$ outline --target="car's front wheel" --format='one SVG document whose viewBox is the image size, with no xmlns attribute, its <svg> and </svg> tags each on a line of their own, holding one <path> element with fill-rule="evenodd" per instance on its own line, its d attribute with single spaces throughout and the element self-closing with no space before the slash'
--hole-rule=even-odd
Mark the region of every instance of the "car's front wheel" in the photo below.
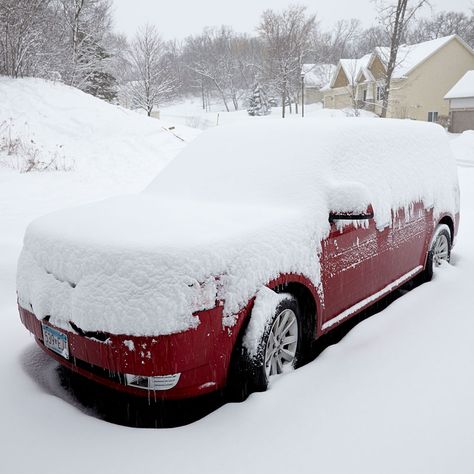
<svg viewBox="0 0 474 474">
<path fill-rule="evenodd" d="M 261 351 L 263 355 L 262 359 L 265 376 L 267 384 L 271 376 L 278 375 L 294 368 L 296 364 L 299 341 L 299 323 L 297 314 L 298 312 L 292 300 L 288 300 L 288 304 L 281 305 L 275 315 L 264 337 L 261 342 Z"/>
<path fill-rule="evenodd" d="M 286 295 L 273 305 L 265 305 L 265 328 L 261 334 L 253 343 L 253 348 L 248 347 L 249 332 L 254 331 L 254 325 L 250 322 L 244 335 L 234 354 L 234 361 L 230 384 L 231 397 L 243 400 L 251 393 L 257 391 L 266 391 L 271 377 L 285 373 L 295 368 L 300 360 L 303 336 L 300 312 L 297 299 L 290 295 Z M 251 319 L 258 315 L 252 314 Z"/>
</svg>

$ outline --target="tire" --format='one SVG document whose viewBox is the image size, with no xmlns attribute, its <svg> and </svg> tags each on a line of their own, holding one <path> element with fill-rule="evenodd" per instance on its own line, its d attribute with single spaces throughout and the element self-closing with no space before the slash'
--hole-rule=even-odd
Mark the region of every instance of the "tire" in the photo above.
<svg viewBox="0 0 474 474">
<path fill-rule="evenodd" d="M 272 315 L 258 343 L 256 354 L 252 357 L 242 343 L 243 337 L 238 345 L 234 355 L 229 386 L 231 397 L 240 401 L 245 399 L 250 393 L 264 391 L 268 388 L 270 377 L 284 373 L 298 366 L 302 352 L 303 330 L 301 318 L 297 300 L 291 296 L 283 300 L 275 307 L 270 310 Z"/>
<path fill-rule="evenodd" d="M 432 279 L 435 268 L 441 265 L 443 261 L 449 262 L 451 257 L 452 238 L 450 228 L 445 224 L 439 224 L 436 228 L 431 241 L 427 257 L 425 269 L 421 274 L 421 281 L 426 282 L 430 281 Z"/>
</svg>

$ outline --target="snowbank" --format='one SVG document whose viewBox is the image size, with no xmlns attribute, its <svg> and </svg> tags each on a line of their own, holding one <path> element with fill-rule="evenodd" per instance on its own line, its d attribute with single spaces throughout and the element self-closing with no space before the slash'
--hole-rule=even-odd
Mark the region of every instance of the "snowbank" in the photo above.
<svg viewBox="0 0 474 474">
<path fill-rule="evenodd" d="M 466 131 L 460 135 L 451 135 L 451 147 L 456 157 L 456 160 L 458 164 L 466 166 L 474 166 L 474 130 L 472 131 Z"/>
<path fill-rule="evenodd" d="M 18 168 L 17 162 L 34 156 L 40 161 L 47 164 L 53 161 L 60 165 L 60 169 L 74 169 L 80 173 L 93 176 L 104 175 L 113 180 L 130 174 L 135 176 L 155 174 L 183 147 L 183 143 L 168 131 L 163 129 L 165 124 L 158 120 L 149 118 L 98 99 L 79 90 L 62 84 L 33 78 L 15 79 L 0 77 L 0 163 L 12 165 Z M 182 126 L 177 132 L 186 139 L 194 138 L 198 132 Z M 1 155 L 2 141 L 9 144 L 14 152 L 12 156 Z"/>
<path fill-rule="evenodd" d="M 98 204 L 53 214 L 37 220 L 28 227 L 18 269 L 18 292 L 21 306 L 32 309 L 39 318 L 50 314 L 52 324 L 67 328 L 69 319 L 83 329 L 142 335 L 170 334 L 195 327 L 199 322 L 194 312 L 212 305 L 216 298 L 225 300 L 223 325 L 233 326 L 235 314 L 269 281 L 283 273 L 304 274 L 318 289 L 320 282 L 318 254 L 321 241 L 329 232 L 328 215 L 334 204 L 330 199 L 337 189 L 337 205 L 360 210 L 370 198 L 378 228 L 389 225 L 392 210 L 409 207 L 413 201 L 422 201 L 426 208 L 434 208 L 435 217 L 443 211 L 456 212 L 457 173 L 443 128 L 430 124 L 391 120 L 353 119 L 309 120 L 303 122 L 263 121 L 213 129 L 202 135 L 167 166 L 141 195 L 112 199 Z"/>
</svg>

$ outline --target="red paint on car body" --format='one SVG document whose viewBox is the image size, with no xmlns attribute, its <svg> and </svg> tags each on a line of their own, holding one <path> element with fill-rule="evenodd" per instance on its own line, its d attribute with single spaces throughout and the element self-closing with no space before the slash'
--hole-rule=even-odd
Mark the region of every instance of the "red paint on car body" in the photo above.
<svg viewBox="0 0 474 474">
<path fill-rule="evenodd" d="M 153 397 L 164 399 L 179 399 L 193 397 L 225 388 L 232 355 L 237 340 L 251 312 L 253 299 L 235 316 L 236 324 L 231 327 L 223 326 L 223 302 L 218 302 L 215 308 L 197 313 L 200 323 L 197 328 L 176 334 L 152 337 L 141 337 L 126 335 L 105 335 L 106 339 L 102 340 L 57 328 L 68 336 L 70 358 L 67 360 L 46 348 L 43 343 L 42 324 L 31 311 L 19 307 L 21 320 L 42 348 L 64 366 L 94 381 L 122 391 L 141 396 L 150 396 L 149 391 L 126 385 L 121 376 L 128 374 L 148 376 L 162 376 L 181 373 L 177 386 L 167 390 L 153 392 Z M 316 288 L 304 275 L 290 274 L 281 275 L 267 284 L 269 288 L 275 289 L 290 284 L 297 284 L 306 288 L 312 296 L 316 312 L 313 333 L 315 339 L 361 311 L 386 295 L 380 293 L 391 284 L 415 269 L 425 267 L 427 253 L 435 225 L 432 210 L 425 210 L 422 203 L 413 203 L 410 209 L 400 209 L 392 215 L 392 223 L 378 230 L 374 220 L 365 221 L 366 225 L 356 225 L 349 223 L 339 229 L 333 222 L 330 234 L 321 244 L 321 288 Z M 460 216 L 441 215 L 439 221 L 448 220 L 456 236 Z M 354 306 L 355 310 L 340 320 L 336 318 Z"/>
</svg>

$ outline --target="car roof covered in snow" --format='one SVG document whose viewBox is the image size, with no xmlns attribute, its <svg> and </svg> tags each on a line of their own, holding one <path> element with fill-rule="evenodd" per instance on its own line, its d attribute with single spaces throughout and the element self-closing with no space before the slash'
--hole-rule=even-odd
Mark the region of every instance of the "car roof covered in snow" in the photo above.
<svg viewBox="0 0 474 474">
<path fill-rule="evenodd" d="M 332 207 L 331 199 L 340 198 L 343 189 L 354 189 L 348 183 L 356 183 L 364 187 L 374 208 L 376 219 L 382 226 L 389 222 L 391 210 L 405 206 L 411 202 L 423 200 L 427 206 L 433 206 L 442 196 L 446 180 L 453 181 L 455 176 L 454 162 L 444 130 L 438 125 L 411 121 L 350 118 L 341 119 L 269 120 L 259 120 L 232 126 L 216 128 L 201 135 L 174 160 L 148 187 L 147 192 L 207 200 L 294 205 L 300 208 L 322 207 L 326 209 Z M 355 197 L 349 192 L 347 206 L 355 205 Z"/>
</svg>

